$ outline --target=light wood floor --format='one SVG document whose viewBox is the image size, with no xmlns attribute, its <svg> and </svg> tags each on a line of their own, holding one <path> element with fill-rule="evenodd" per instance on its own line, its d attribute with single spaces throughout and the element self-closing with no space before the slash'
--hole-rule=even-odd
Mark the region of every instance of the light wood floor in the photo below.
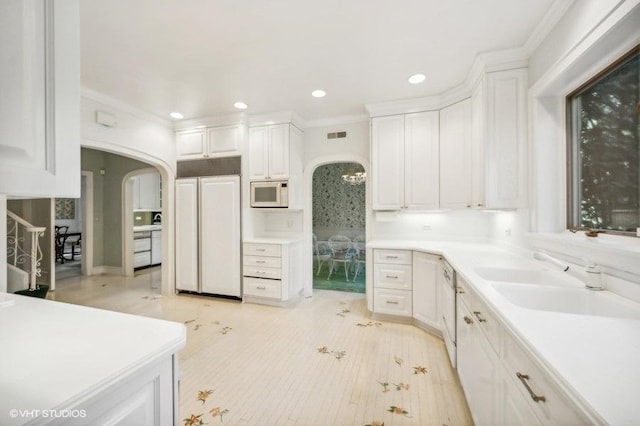
<svg viewBox="0 0 640 426">
<path fill-rule="evenodd" d="M 247 425 L 468 425 L 472 423 L 455 371 L 450 367 L 443 341 L 413 326 L 370 320 L 364 295 L 320 290 L 294 308 L 277 308 L 206 297 L 183 295 L 159 297 L 160 271 L 151 269 L 133 278 L 106 276 L 76 277 L 58 281 L 56 291 L 47 298 L 62 301 L 186 323 L 188 332 L 187 345 L 180 353 L 180 419 L 201 415 L 206 424 Z M 197 400 L 200 391 L 205 402 Z"/>
</svg>

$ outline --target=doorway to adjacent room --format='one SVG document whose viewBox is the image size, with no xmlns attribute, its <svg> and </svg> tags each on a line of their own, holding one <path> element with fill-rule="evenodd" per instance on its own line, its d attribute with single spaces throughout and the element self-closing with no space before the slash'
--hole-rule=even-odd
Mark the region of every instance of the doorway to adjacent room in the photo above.
<svg viewBox="0 0 640 426">
<path fill-rule="evenodd" d="M 312 187 L 313 263 L 313 288 L 365 293 L 365 283 L 366 253 L 365 249 L 366 221 L 365 197 L 366 191 L 366 175 L 361 164 L 341 162 L 321 165 L 314 171 Z"/>
</svg>

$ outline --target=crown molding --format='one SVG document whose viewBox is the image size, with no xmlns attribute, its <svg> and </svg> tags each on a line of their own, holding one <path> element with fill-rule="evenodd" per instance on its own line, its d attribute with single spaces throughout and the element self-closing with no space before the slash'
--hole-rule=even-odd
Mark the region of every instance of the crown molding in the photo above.
<svg viewBox="0 0 640 426">
<path fill-rule="evenodd" d="M 545 14 L 523 46 L 527 56 L 531 56 L 533 53 L 556 26 L 569 9 L 575 2 L 575 0 L 556 0 Z"/>
<path fill-rule="evenodd" d="M 319 128 L 337 126 L 357 123 L 364 122 L 369 122 L 370 116 L 362 113 L 358 115 L 354 115 L 335 117 L 323 119 L 310 120 L 306 122 L 306 128 Z"/>
<path fill-rule="evenodd" d="M 291 123 L 302 130 L 306 128 L 306 121 L 296 113 L 292 111 L 283 111 L 277 112 L 263 114 L 249 115 L 249 127 L 268 125 L 286 123 Z"/>
<path fill-rule="evenodd" d="M 230 114 L 218 116 L 203 117 L 191 119 L 177 121 L 173 123 L 173 129 L 176 131 L 198 128 L 211 127 L 219 127 L 229 125 L 247 124 L 248 116 L 244 111 Z"/>
<path fill-rule="evenodd" d="M 128 114 L 142 120 L 152 122 L 171 129 L 173 128 L 172 122 L 170 120 L 161 118 L 157 116 L 136 108 L 130 105 L 95 90 L 82 86 L 81 89 L 81 97 L 97 102 L 114 109 L 120 112 Z"/>
</svg>

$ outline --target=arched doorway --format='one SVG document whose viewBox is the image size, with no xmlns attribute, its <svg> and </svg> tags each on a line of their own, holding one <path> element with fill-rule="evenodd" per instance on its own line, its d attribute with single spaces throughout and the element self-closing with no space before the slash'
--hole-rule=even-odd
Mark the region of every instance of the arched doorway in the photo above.
<svg viewBox="0 0 640 426">
<path fill-rule="evenodd" d="M 354 162 L 327 163 L 316 168 L 313 174 L 312 195 L 312 225 L 314 254 L 313 259 L 313 289 L 321 289 L 365 293 L 366 245 L 366 174 L 362 165 Z"/>
</svg>

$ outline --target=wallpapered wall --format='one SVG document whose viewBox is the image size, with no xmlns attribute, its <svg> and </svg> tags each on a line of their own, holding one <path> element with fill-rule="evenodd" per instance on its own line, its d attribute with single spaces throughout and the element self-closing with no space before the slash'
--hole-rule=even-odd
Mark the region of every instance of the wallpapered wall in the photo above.
<svg viewBox="0 0 640 426">
<path fill-rule="evenodd" d="M 366 216 L 365 203 L 365 190 L 366 184 L 352 186 L 344 183 L 341 176 L 347 172 L 364 171 L 359 164 L 351 163 L 335 163 L 318 167 L 315 171 L 313 177 L 313 229 L 319 239 L 325 239 L 336 232 L 351 237 L 364 233 Z"/>
</svg>

